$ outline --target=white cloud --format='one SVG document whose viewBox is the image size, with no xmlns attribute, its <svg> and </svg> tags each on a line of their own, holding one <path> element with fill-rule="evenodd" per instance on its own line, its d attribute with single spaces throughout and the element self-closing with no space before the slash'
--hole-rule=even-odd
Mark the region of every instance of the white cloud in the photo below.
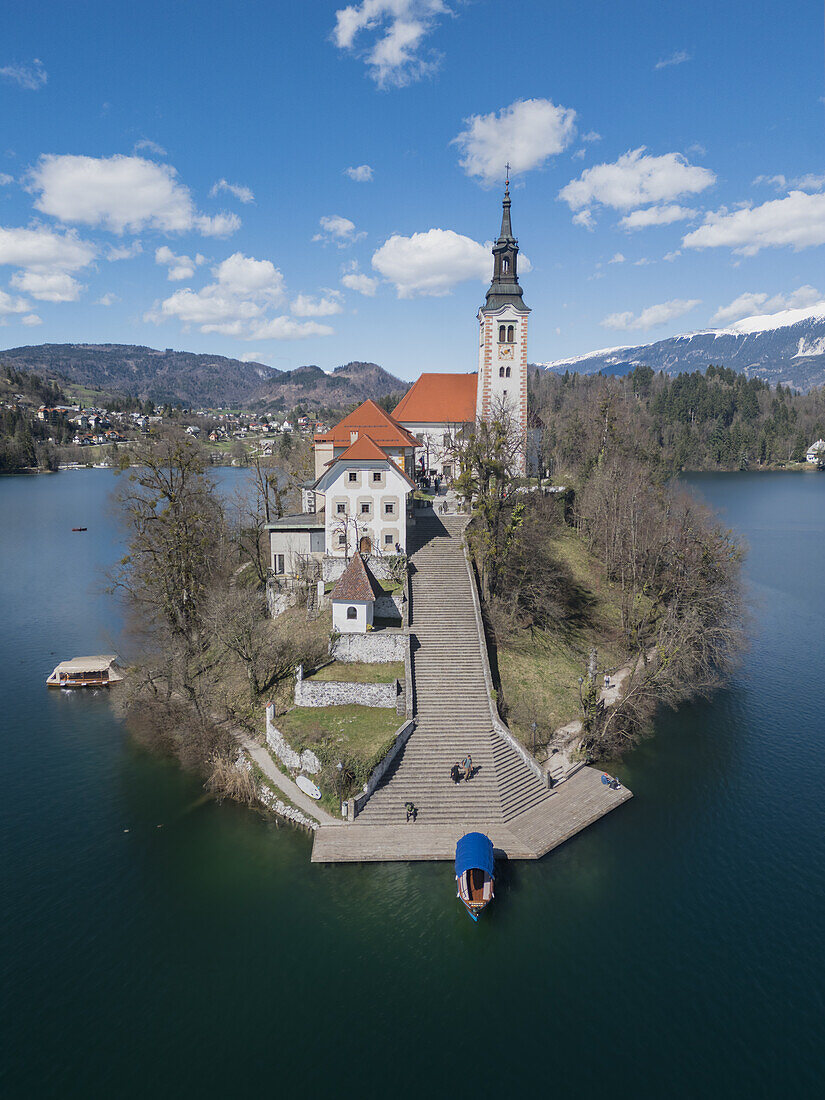
<svg viewBox="0 0 825 1100">
<path fill-rule="evenodd" d="M 110 307 L 121 299 L 112 292 L 107 292 L 94 302 L 97 305 L 105 307 Z"/>
<path fill-rule="evenodd" d="M 132 148 L 135 154 L 145 151 L 163 157 L 168 155 L 165 148 L 150 139 L 144 138 L 137 141 Z"/>
<path fill-rule="evenodd" d="M 330 242 L 336 243 L 339 248 L 343 248 L 366 236 L 365 232 L 356 232 L 355 224 L 351 220 L 339 215 L 329 215 L 320 217 L 319 223 L 323 231 L 313 236 L 312 241 L 325 243 Z"/>
<path fill-rule="evenodd" d="M 792 189 L 815 192 L 822 190 L 825 185 L 825 175 L 818 175 L 814 173 L 808 173 L 790 180 L 784 174 L 777 174 L 772 176 L 762 175 L 756 177 L 753 181 L 754 186 L 765 185 L 772 186 L 778 191 L 784 191 Z"/>
<path fill-rule="evenodd" d="M 37 314 L 31 313 L 21 318 L 21 322 L 24 326 L 33 327 L 42 324 L 42 319 Z"/>
<path fill-rule="evenodd" d="M 4 291 L 0 290 L 0 316 L 24 313 L 31 309 L 30 303 L 21 298 L 14 298 Z"/>
<path fill-rule="evenodd" d="M 336 25 L 332 33 L 333 40 L 339 49 L 354 50 L 367 39 L 371 43 L 358 54 L 365 60 L 370 77 L 381 87 L 401 87 L 432 73 L 438 65 L 438 56 L 432 51 L 424 52 L 424 40 L 434 29 L 438 16 L 451 13 L 444 0 L 363 0 L 336 11 Z"/>
<path fill-rule="evenodd" d="M 344 310 L 337 298 L 339 292 L 331 292 L 328 296 L 316 298 L 307 295 L 299 294 L 290 306 L 290 310 L 294 315 L 302 317 L 321 317 L 339 314 Z"/>
<path fill-rule="evenodd" d="M 0 186 L 7 186 L 15 182 L 14 176 L 6 173 L 0 173 Z"/>
<path fill-rule="evenodd" d="M 0 228 L 0 265 L 9 265 L 39 271 L 73 271 L 81 269 L 91 263 L 95 255 L 94 246 L 78 237 L 73 231 L 59 233 L 45 227 L 23 228 Z"/>
<path fill-rule="evenodd" d="M 765 293 L 743 293 L 728 305 L 719 308 L 711 318 L 713 324 L 725 325 L 745 317 L 776 312 L 786 309 L 802 308 L 820 302 L 824 297 L 820 291 L 809 285 L 803 285 L 787 295 L 780 294 L 770 297 Z"/>
<path fill-rule="evenodd" d="M 241 225 L 235 214 L 201 215 L 195 208 L 189 189 L 179 181 L 174 168 L 135 156 L 116 155 L 108 158 L 50 154 L 41 157 L 31 175 L 31 189 L 40 193 L 34 205 L 37 209 L 62 221 L 102 227 L 118 234 L 148 228 L 168 233 L 196 230 L 207 236 L 226 236 Z"/>
<path fill-rule="evenodd" d="M 0 68 L 0 77 L 17 84 L 22 88 L 28 90 L 38 90 L 47 83 L 48 75 L 39 59 L 35 58 L 30 65 L 20 64 L 10 64 Z"/>
<path fill-rule="evenodd" d="M 464 120 L 468 127 L 452 140 L 461 150 L 460 163 L 467 175 L 476 177 L 488 185 L 503 181 L 506 163 L 510 163 L 512 176 L 542 166 L 550 157 L 563 151 L 571 142 L 575 134 L 576 111 L 556 105 L 548 99 L 531 99 L 515 102 L 496 113 L 471 116 Z"/>
<path fill-rule="evenodd" d="M 654 66 L 655 70 L 660 70 L 665 68 L 679 65 L 692 60 L 691 54 L 684 50 L 678 50 L 667 57 L 659 60 Z"/>
<path fill-rule="evenodd" d="M 280 316 L 256 325 L 245 338 L 254 340 L 265 339 L 287 340 L 308 338 L 314 336 L 332 335 L 334 331 L 330 326 L 312 321 L 298 322 L 287 316 Z"/>
<path fill-rule="evenodd" d="M 84 288 L 79 282 L 66 272 L 53 271 L 49 272 L 26 270 L 14 274 L 11 279 L 11 285 L 34 298 L 42 301 L 59 302 L 76 301 Z"/>
<path fill-rule="evenodd" d="M 140 240 L 134 240 L 131 245 L 115 246 L 111 245 L 107 248 L 106 255 L 107 260 L 113 262 L 132 258 L 143 252 L 143 247 Z"/>
<path fill-rule="evenodd" d="M 724 246 L 744 255 L 753 256 L 763 248 L 790 246 L 796 251 L 809 247 L 825 244 L 825 194 L 809 194 L 802 191 L 791 191 L 786 198 L 769 201 L 756 207 L 745 207 L 731 212 L 724 208 L 706 215 L 704 224 L 684 237 L 682 243 L 684 247 L 698 249 Z"/>
<path fill-rule="evenodd" d="M 625 257 L 621 252 L 616 252 L 609 262 L 611 264 L 619 264 L 625 262 Z"/>
<path fill-rule="evenodd" d="M 633 230 L 653 226 L 666 225 L 695 216 L 696 211 L 676 204 L 667 204 L 635 210 L 620 220 L 619 226 L 627 230 Z"/>
<path fill-rule="evenodd" d="M 364 164 L 353 167 L 349 167 L 344 170 L 344 174 L 348 176 L 351 180 L 358 182 L 371 182 L 374 177 L 374 170 L 370 165 Z"/>
<path fill-rule="evenodd" d="M 213 268 L 214 281 L 197 291 L 187 287 L 179 289 L 144 315 L 144 320 L 156 323 L 175 318 L 185 325 L 197 325 L 202 333 L 217 333 L 249 339 L 285 339 L 326 333 L 326 326 L 317 326 L 318 331 L 305 330 L 289 318 L 267 319 L 266 314 L 271 307 L 280 305 L 285 299 L 284 275 L 268 260 L 258 260 L 237 252 Z M 267 335 L 269 325 L 272 331 L 281 335 Z"/>
<path fill-rule="evenodd" d="M 368 297 L 375 297 L 378 285 L 378 280 L 362 273 L 349 273 L 342 276 L 341 282 L 344 287 Z"/>
<path fill-rule="evenodd" d="M 603 327 L 619 330 L 630 330 L 635 329 L 646 330 L 656 326 L 665 324 L 693 310 L 701 302 L 697 300 L 690 300 L 674 299 L 669 301 L 645 308 L 637 316 L 629 311 L 611 314 L 600 322 Z"/>
<path fill-rule="evenodd" d="M 681 255 L 681 250 L 677 249 L 666 253 L 663 258 L 666 262 L 672 262 Z"/>
<path fill-rule="evenodd" d="M 594 143 L 602 140 L 602 136 L 597 132 L 591 130 L 581 135 L 581 140 L 586 143 Z"/>
<path fill-rule="evenodd" d="M 215 197 L 222 192 L 226 192 L 232 194 L 242 203 L 247 204 L 254 202 L 254 195 L 250 188 L 243 185 L 233 184 L 222 178 L 214 184 L 210 190 L 210 197 Z"/>
<path fill-rule="evenodd" d="M 167 278 L 171 281 L 177 281 L 189 278 L 194 274 L 196 267 L 206 262 L 206 258 L 202 254 L 197 254 L 194 259 L 186 255 L 176 255 L 168 246 L 162 246 L 155 251 L 155 263 L 168 267 Z"/>
<path fill-rule="evenodd" d="M 650 204 L 672 201 L 685 194 L 696 194 L 711 186 L 716 180 L 715 174 L 708 169 L 690 164 L 680 153 L 670 153 L 659 156 L 647 155 L 643 146 L 619 156 L 615 162 L 596 165 L 583 171 L 579 178 L 571 181 L 559 192 L 559 196 L 572 210 L 591 215 L 593 206 L 601 205 L 621 210 L 629 210 Z M 575 216 L 573 221 L 590 226 L 593 222 Z"/>
<path fill-rule="evenodd" d="M 245 352 L 239 357 L 242 362 L 260 362 L 261 353 L 257 352 Z"/>
<path fill-rule="evenodd" d="M 386 279 L 394 284 L 399 298 L 411 298 L 421 296 L 445 296 L 461 281 L 476 279 L 482 281 L 489 279 L 492 267 L 489 247 L 451 230 L 432 229 L 407 237 L 392 235 L 372 256 L 372 266 Z"/>
</svg>

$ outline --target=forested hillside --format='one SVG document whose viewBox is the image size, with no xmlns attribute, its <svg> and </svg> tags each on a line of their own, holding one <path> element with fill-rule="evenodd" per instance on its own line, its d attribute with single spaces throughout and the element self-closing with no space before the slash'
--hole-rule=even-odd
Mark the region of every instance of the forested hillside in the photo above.
<svg viewBox="0 0 825 1100">
<path fill-rule="evenodd" d="M 779 384 L 774 390 L 766 382 L 740 374 L 728 368 L 711 366 L 703 373 L 699 371 L 672 377 L 641 366 L 624 376 L 536 373 L 530 375 L 530 409 L 540 433 L 543 466 L 558 470 L 576 470 L 596 463 L 610 440 L 622 440 L 622 445 L 671 472 L 682 470 L 744 469 L 804 462 L 807 447 L 825 434 L 825 386 L 801 395 Z"/>
<path fill-rule="evenodd" d="M 308 403 L 336 409 L 389 394 L 403 394 L 409 385 L 372 363 L 350 362 L 328 373 L 317 366 L 304 366 L 285 372 L 257 363 L 249 363 L 221 356 L 116 344 L 48 344 L 8 349 L 0 353 L 0 362 L 21 371 L 34 372 L 45 378 L 55 377 L 94 391 L 126 395 L 154 403 L 213 408 L 222 407 L 289 410 L 299 403 Z"/>
</svg>

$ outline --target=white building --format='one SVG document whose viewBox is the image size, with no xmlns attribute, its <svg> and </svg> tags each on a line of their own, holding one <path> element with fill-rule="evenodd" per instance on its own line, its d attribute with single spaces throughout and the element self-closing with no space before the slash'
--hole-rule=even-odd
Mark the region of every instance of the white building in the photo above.
<svg viewBox="0 0 825 1100">
<path fill-rule="evenodd" d="M 809 447 L 806 456 L 807 463 L 818 463 L 820 460 L 825 461 L 825 440 L 819 439 Z"/>
<path fill-rule="evenodd" d="M 316 495 L 323 494 L 325 501 L 325 539 L 327 556 L 348 557 L 358 552 L 365 554 L 407 554 L 407 495 L 416 487 L 408 474 L 367 434 L 358 434 L 350 446 L 330 462 L 313 486 Z"/>
<path fill-rule="evenodd" d="M 360 553 L 355 553 L 345 571 L 336 583 L 331 594 L 333 628 L 340 633 L 365 633 L 373 626 L 375 601 L 383 595 L 383 590 Z"/>
</svg>

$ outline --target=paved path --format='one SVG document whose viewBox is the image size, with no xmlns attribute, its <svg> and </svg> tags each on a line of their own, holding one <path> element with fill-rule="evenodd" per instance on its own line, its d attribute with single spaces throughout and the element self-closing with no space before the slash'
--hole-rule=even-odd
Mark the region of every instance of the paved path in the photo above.
<svg viewBox="0 0 825 1100">
<path fill-rule="evenodd" d="M 289 778 L 282 773 L 274 764 L 267 750 L 242 731 L 236 729 L 232 731 L 241 746 L 260 768 L 271 782 L 294 804 L 325 827 L 333 828 L 340 827 L 342 823 L 323 810 L 317 801 L 310 798 Z"/>
<path fill-rule="evenodd" d="M 540 858 L 632 797 L 632 793 L 625 787 L 615 791 L 601 783 L 601 769 L 583 768 L 559 787 L 548 800 L 523 813 L 512 821 L 487 824 L 484 830 L 492 841 L 498 857 L 505 856 L 510 859 L 535 859 Z M 467 829 L 460 824 L 425 825 L 420 822 L 397 825 L 351 825 L 333 828 L 323 826 L 316 831 L 312 854 L 312 862 L 449 861 L 454 860 L 456 841 Z"/>
</svg>

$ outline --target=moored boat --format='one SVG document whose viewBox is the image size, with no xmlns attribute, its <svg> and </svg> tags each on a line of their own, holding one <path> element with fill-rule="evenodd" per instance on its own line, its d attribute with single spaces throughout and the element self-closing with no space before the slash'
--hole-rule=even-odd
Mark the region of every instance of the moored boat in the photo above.
<svg viewBox="0 0 825 1100">
<path fill-rule="evenodd" d="M 76 657 L 58 664 L 45 682 L 51 688 L 77 688 L 90 687 L 94 688 L 107 687 L 120 682 L 125 678 L 117 663 L 118 658 L 115 654 L 83 657 Z"/>
<path fill-rule="evenodd" d="M 466 834 L 459 839 L 456 846 L 455 867 L 457 894 L 473 920 L 477 921 L 480 913 L 494 897 L 494 851 L 492 843 L 484 833 L 472 832 Z"/>
</svg>

